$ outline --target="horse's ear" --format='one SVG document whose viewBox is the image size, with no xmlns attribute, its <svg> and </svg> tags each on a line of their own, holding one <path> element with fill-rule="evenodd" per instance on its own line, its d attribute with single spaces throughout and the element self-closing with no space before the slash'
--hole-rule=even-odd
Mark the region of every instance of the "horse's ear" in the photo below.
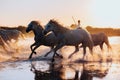
<svg viewBox="0 0 120 80">
<path fill-rule="evenodd" d="M 41 23 L 37 23 L 38 27 L 40 24 Z"/>
<path fill-rule="evenodd" d="M 50 22 L 53 22 L 53 19 L 50 19 Z"/>
<path fill-rule="evenodd" d="M 35 25 L 36 23 L 36 26 L 41 26 L 40 22 L 38 21 L 36 21 Z"/>
<path fill-rule="evenodd" d="M 52 22 L 57 21 L 54 19 L 49 20 Z"/>
</svg>

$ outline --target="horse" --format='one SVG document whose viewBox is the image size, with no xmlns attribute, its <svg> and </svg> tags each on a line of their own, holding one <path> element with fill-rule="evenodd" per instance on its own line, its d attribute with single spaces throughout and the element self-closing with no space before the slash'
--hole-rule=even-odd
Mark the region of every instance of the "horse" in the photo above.
<svg viewBox="0 0 120 80">
<path fill-rule="evenodd" d="M 1 36 L 0 37 L 0 44 L 7 53 L 8 51 L 6 48 L 6 44 L 4 40 L 3 40 Z"/>
<path fill-rule="evenodd" d="M 6 42 L 7 44 L 9 44 L 9 42 L 11 42 L 12 39 L 14 39 L 16 44 L 18 41 L 20 36 L 22 38 L 25 39 L 24 35 L 22 34 L 22 32 L 18 30 L 13 29 L 13 30 L 5 30 L 5 29 L 0 29 L 0 34 L 4 41 Z M 10 41 L 8 42 L 8 41 Z"/>
<path fill-rule="evenodd" d="M 35 41 L 30 47 L 31 51 L 32 51 L 29 57 L 29 59 L 31 59 L 34 52 L 34 54 L 36 54 L 35 50 L 41 45 L 47 46 L 51 48 L 52 49 L 48 52 L 47 53 L 46 55 L 45 53 L 45 57 L 51 52 L 54 47 L 58 42 L 57 37 L 53 34 L 55 33 L 50 33 L 46 35 L 43 34 L 43 31 L 44 29 L 41 24 L 37 21 L 31 21 L 28 25 L 28 27 L 26 29 L 27 34 L 28 32 L 33 31 L 35 38 L 34 36 L 34 41 Z M 63 57 L 58 54 L 57 55 L 61 57 Z"/>
<path fill-rule="evenodd" d="M 7 32 L 6 34 L 4 29 L 0 29 L 0 35 L 3 40 L 8 44 L 9 44 L 8 41 L 10 40 L 7 34 Z"/>
<path fill-rule="evenodd" d="M 94 46 L 98 46 L 99 45 L 101 50 L 103 51 L 103 44 L 105 43 L 107 46 L 108 50 L 112 48 L 111 47 L 109 43 L 108 36 L 103 32 L 98 32 L 100 33 L 91 34 L 92 39 L 94 44 Z"/>
<path fill-rule="evenodd" d="M 42 32 L 45 34 L 46 34 L 51 31 L 53 31 L 53 32 L 58 39 L 58 43 L 54 49 L 53 50 L 54 54 L 52 59 L 52 63 L 54 61 L 54 57 L 56 53 L 56 51 L 66 45 L 74 46 L 78 49 L 79 44 L 82 43 L 83 47 L 84 54 L 83 52 L 84 56 L 83 54 L 83 60 L 86 53 L 86 47 L 88 47 L 92 55 L 93 44 L 92 39 L 90 35 L 87 31 L 83 29 L 79 29 L 71 30 L 63 26 L 56 21 L 54 20 L 50 20 L 45 27 L 44 31 Z M 68 57 L 70 58 L 74 53 L 73 53 Z"/>
</svg>

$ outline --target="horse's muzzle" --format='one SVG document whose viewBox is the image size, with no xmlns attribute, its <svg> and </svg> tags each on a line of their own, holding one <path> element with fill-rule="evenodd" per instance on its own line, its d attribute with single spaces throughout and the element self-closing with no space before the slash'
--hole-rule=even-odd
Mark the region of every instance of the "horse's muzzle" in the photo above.
<svg viewBox="0 0 120 80">
<path fill-rule="evenodd" d="M 30 30 L 28 29 L 26 29 L 27 34 Z"/>
</svg>

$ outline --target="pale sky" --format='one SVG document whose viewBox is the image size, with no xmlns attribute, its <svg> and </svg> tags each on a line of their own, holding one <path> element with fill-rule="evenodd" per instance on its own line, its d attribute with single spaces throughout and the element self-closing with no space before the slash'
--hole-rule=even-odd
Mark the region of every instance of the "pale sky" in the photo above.
<svg viewBox="0 0 120 80">
<path fill-rule="evenodd" d="M 120 28 L 120 0 L 0 0 L 0 25 L 3 26 L 15 26 L 22 25 L 27 26 L 31 20 L 37 20 L 41 22 L 41 24 L 45 25 L 50 19 L 54 19 L 58 20 L 61 24 L 63 24 L 67 26 L 69 26 L 74 23 L 72 16 L 73 16 L 76 21 L 76 23 L 79 18 L 81 21 L 82 26 L 85 27 L 89 25 L 91 26 L 100 27 L 109 27 Z"/>
</svg>

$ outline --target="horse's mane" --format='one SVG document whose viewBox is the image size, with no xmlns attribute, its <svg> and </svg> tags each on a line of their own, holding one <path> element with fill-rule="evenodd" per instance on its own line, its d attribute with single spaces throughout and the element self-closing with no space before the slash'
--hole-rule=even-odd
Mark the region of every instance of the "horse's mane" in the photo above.
<svg viewBox="0 0 120 80">
<path fill-rule="evenodd" d="M 56 25 L 57 28 L 58 26 L 59 31 L 63 32 L 67 32 L 65 31 L 70 30 L 59 23 L 59 22 L 53 19 L 48 22 Z"/>
<path fill-rule="evenodd" d="M 34 24 L 38 25 L 38 27 L 43 29 L 43 27 L 39 21 L 34 21 L 36 20 L 30 22 L 32 23 L 29 24 Z"/>
</svg>

